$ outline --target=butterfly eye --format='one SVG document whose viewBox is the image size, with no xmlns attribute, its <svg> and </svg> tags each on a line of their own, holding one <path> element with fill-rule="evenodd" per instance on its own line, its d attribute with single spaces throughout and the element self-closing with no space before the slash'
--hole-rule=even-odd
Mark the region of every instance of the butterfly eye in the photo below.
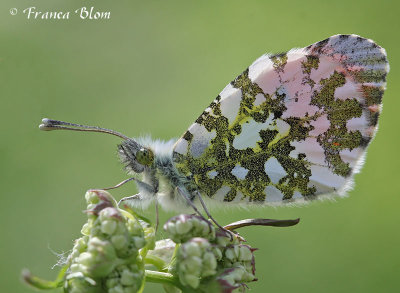
<svg viewBox="0 0 400 293">
<path fill-rule="evenodd" d="M 142 148 L 138 151 L 137 150 L 135 157 L 136 155 L 137 162 L 141 164 L 146 166 L 150 166 L 153 162 L 154 160 L 154 156 L 153 152 L 150 149 Z"/>
</svg>

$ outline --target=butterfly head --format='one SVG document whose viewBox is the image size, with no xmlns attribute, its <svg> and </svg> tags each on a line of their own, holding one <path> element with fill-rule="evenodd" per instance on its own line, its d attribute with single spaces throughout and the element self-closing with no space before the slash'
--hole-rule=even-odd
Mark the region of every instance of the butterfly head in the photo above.
<svg viewBox="0 0 400 293">
<path fill-rule="evenodd" d="M 118 147 L 118 152 L 122 162 L 126 167 L 127 170 L 136 173 L 142 173 L 146 167 L 153 165 L 154 159 L 154 154 L 152 150 L 141 145 L 132 139 L 127 139 L 121 143 Z"/>
</svg>

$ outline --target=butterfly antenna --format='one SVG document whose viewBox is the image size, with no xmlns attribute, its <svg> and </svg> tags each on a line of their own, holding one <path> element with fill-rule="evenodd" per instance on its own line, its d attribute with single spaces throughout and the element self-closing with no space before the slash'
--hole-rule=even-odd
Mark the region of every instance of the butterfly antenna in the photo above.
<svg viewBox="0 0 400 293">
<path fill-rule="evenodd" d="M 66 130 L 81 131 L 96 132 L 107 133 L 121 138 L 125 140 L 127 140 L 130 138 L 116 131 L 95 126 L 90 126 L 77 124 L 66 122 L 45 118 L 43 119 L 42 120 L 42 124 L 39 125 L 39 129 L 44 131 L 59 130 Z"/>
</svg>

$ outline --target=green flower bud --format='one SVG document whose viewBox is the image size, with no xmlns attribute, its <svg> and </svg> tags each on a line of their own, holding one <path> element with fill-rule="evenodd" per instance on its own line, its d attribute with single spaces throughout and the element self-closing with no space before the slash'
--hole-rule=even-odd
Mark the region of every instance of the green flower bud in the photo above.
<svg viewBox="0 0 400 293">
<path fill-rule="evenodd" d="M 124 293 L 124 287 L 123 289 L 122 285 L 118 285 L 114 287 L 109 289 L 108 292 L 109 293 Z"/>
<path fill-rule="evenodd" d="M 88 190 L 85 195 L 85 198 L 88 204 L 98 204 L 102 202 L 105 203 L 109 204 L 109 206 L 116 206 L 116 202 L 115 200 L 110 193 L 104 190 L 98 189 L 94 189 L 96 190 Z"/>
<path fill-rule="evenodd" d="M 194 257 L 198 257 L 202 255 L 201 247 L 198 243 L 194 241 L 189 241 L 182 249 L 182 250 L 184 249 L 185 250 L 185 254 Z"/>
<path fill-rule="evenodd" d="M 204 268 L 202 273 L 202 277 L 205 277 L 210 276 L 215 274 L 215 271 L 217 267 L 217 261 L 214 254 L 211 252 L 205 252 L 203 256 L 203 262 Z"/>
<path fill-rule="evenodd" d="M 112 244 L 108 241 L 104 241 L 96 237 L 94 237 L 89 240 L 88 245 L 88 252 L 83 252 L 78 258 L 78 262 L 86 267 L 86 272 L 88 276 L 96 278 L 99 277 L 103 277 L 109 274 L 113 270 L 115 266 L 116 254 L 115 250 Z"/>
<path fill-rule="evenodd" d="M 195 275 L 185 274 L 186 275 L 182 275 L 181 280 L 182 283 L 186 285 L 188 285 L 193 288 L 197 288 L 199 286 L 200 282 L 200 277 Z"/>
<path fill-rule="evenodd" d="M 130 220 L 132 219 L 127 219 L 127 227 L 128 231 L 132 234 L 139 235 L 143 235 L 143 228 L 138 221 Z"/>
<path fill-rule="evenodd" d="M 214 254 L 214 255 L 219 262 L 222 259 L 223 255 L 221 250 L 218 246 L 214 246 L 213 248 L 212 246 L 212 251 Z"/>
<path fill-rule="evenodd" d="M 87 249 L 87 244 L 88 238 L 87 236 L 83 236 L 83 237 L 76 239 L 71 253 L 68 257 L 69 262 L 73 261 L 75 258 L 79 257 L 80 253 L 81 253 Z"/>
<path fill-rule="evenodd" d="M 252 279 L 247 278 L 248 274 L 245 269 L 244 269 L 240 267 L 238 267 L 234 268 L 226 269 L 217 279 L 217 280 L 221 287 L 221 292 L 233 292 L 234 290 L 239 288 L 244 289 L 244 283 L 249 281 L 253 281 L 255 280 L 254 275 Z M 241 293 L 245 290 L 240 290 Z"/>
<path fill-rule="evenodd" d="M 100 200 L 96 192 L 95 192 L 91 190 L 90 190 L 88 191 L 87 191 L 85 195 L 85 199 L 88 204 L 95 204 L 99 203 Z"/>
<path fill-rule="evenodd" d="M 134 244 L 137 249 L 139 249 L 145 246 L 146 242 L 144 238 L 142 237 L 134 237 L 132 238 L 134 243 Z"/>
<path fill-rule="evenodd" d="M 186 259 L 186 271 L 189 273 L 193 273 L 195 274 L 200 271 L 201 273 L 202 267 L 202 258 L 195 256 L 191 256 Z"/>
<path fill-rule="evenodd" d="M 92 279 L 86 277 L 80 272 L 78 273 L 73 273 L 68 275 L 66 279 L 65 288 L 65 292 L 74 293 L 85 293 L 83 292 L 93 293 L 100 292 L 101 288 L 100 284 L 97 283 Z"/>
<path fill-rule="evenodd" d="M 106 207 L 99 212 L 99 217 L 100 221 L 103 221 L 110 220 L 110 219 L 122 221 L 123 219 L 121 214 L 117 208 L 111 207 Z"/>
<path fill-rule="evenodd" d="M 91 227 L 92 225 L 88 223 L 85 223 L 82 228 L 81 230 L 81 234 L 85 235 L 89 235 L 90 233 Z"/>
<path fill-rule="evenodd" d="M 216 232 L 216 236 L 214 241 L 213 242 L 219 246 L 224 247 L 225 247 L 231 244 L 238 244 L 240 243 L 240 239 L 234 234 L 228 232 L 221 229 L 218 229 Z"/>
<path fill-rule="evenodd" d="M 87 205 L 87 210 L 91 210 L 95 209 L 98 204 L 91 203 Z"/>
<path fill-rule="evenodd" d="M 122 285 L 127 286 L 131 286 L 135 284 L 135 279 L 137 276 L 137 274 L 135 274 L 127 269 L 123 271 L 121 275 L 121 279 L 120 281 Z"/>
<path fill-rule="evenodd" d="M 252 251 L 251 250 L 249 246 L 245 245 L 240 245 L 239 248 L 239 260 L 242 261 L 250 261 L 252 260 L 254 256 Z"/>
<path fill-rule="evenodd" d="M 108 278 L 106 282 L 106 287 L 108 288 L 112 288 L 118 285 L 119 280 L 116 276 L 115 278 Z"/>
<path fill-rule="evenodd" d="M 124 289 L 124 293 L 137 293 L 138 291 L 136 287 L 125 287 Z"/>
<path fill-rule="evenodd" d="M 173 235 L 177 234 L 177 231 L 176 224 L 173 222 L 168 221 L 164 226 L 164 230 L 169 233 Z"/>
<path fill-rule="evenodd" d="M 128 242 L 127 238 L 123 235 L 115 235 L 111 237 L 111 241 L 114 246 L 116 250 L 120 250 L 127 247 Z"/>
<path fill-rule="evenodd" d="M 125 292 L 123 293 L 137 292 L 141 287 L 144 280 L 144 273 L 136 263 L 131 265 L 121 265 L 116 268 L 107 278 L 105 284 L 108 291 L 106 292 Z"/>
<path fill-rule="evenodd" d="M 180 215 L 172 218 L 167 221 L 164 226 L 164 230 L 168 233 L 171 239 L 176 243 L 183 243 L 194 237 L 202 237 L 211 240 L 215 239 L 215 229 L 209 222 L 198 216 L 194 215 Z"/>
<path fill-rule="evenodd" d="M 77 263 L 73 263 L 70 267 L 70 272 L 73 273 L 80 272 L 84 269 L 81 267 L 83 267 L 82 265 Z"/>
<path fill-rule="evenodd" d="M 117 227 L 117 223 L 114 221 L 106 220 L 101 223 L 101 231 L 106 234 L 111 235 L 114 233 Z"/>
<path fill-rule="evenodd" d="M 87 236 L 96 237 L 94 236 L 103 237 L 101 229 L 101 225 L 99 221 L 95 221 L 91 227 L 90 228 L 90 229 L 89 233 L 91 233 Z"/>
<path fill-rule="evenodd" d="M 177 221 L 176 224 L 176 233 L 179 234 L 187 234 L 193 227 L 191 221 Z"/>
<path fill-rule="evenodd" d="M 226 249 L 225 253 L 225 257 L 231 261 L 232 261 L 236 259 L 236 255 L 234 250 L 233 248 L 230 248 Z"/>
<path fill-rule="evenodd" d="M 77 260 L 78 264 L 86 266 L 90 266 L 92 264 L 93 260 L 93 255 L 91 253 L 87 252 L 84 252 L 80 254 Z"/>
<path fill-rule="evenodd" d="M 87 245 L 89 238 L 88 236 L 84 236 L 80 238 L 79 238 L 76 240 L 75 241 L 73 249 L 75 249 L 79 251 L 79 252 L 83 252 L 87 247 Z"/>
</svg>

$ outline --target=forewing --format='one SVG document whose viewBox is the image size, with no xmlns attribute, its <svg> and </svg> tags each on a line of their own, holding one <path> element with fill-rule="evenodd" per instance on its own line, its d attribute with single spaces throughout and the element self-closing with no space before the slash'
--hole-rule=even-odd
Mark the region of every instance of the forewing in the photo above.
<svg viewBox="0 0 400 293">
<path fill-rule="evenodd" d="M 201 192 L 212 198 L 225 201 L 247 201 L 276 203 L 298 199 L 312 199 L 318 196 L 330 194 L 342 195 L 350 187 L 353 174 L 359 170 L 368 145 L 376 132 L 388 66 L 385 50 L 370 40 L 354 35 L 337 35 L 302 49 L 295 49 L 283 54 L 262 56 L 225 88 L 176 143 L 173 155 L 176 168 L 195 183 Z"/>
</svg>

